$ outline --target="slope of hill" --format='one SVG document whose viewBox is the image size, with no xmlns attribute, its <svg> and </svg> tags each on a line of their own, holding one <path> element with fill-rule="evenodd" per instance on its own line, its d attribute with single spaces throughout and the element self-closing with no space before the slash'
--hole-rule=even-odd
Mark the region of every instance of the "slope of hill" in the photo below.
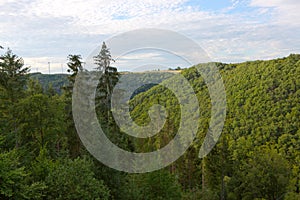
<svg viewBox="0 0 300 200">
<path fill-rule="evenodd" d="M 51 85 L 52 85 L 52 87 L 57 93 L 61 93 L 61 88 L 66 85 L 68 84 L 68 74 L 49 74 L 35 73 L 31 73 L 30 76 L 30 78 L 37 79 L 45 90 L 46 89 Z"/>
<path fill-rule="evenodd" d="M 191 84 L 198 97 L 200 113 L 198 136 L 190 150 L 185 155 L 183 160 L 179 159 L 173 167 L 182 185 L 186 185 L 192 189 L 202 180 L 202 187 L 207 189 L 220 196 L 227 194 L 229 199 L 253 199 L 257 198 L 276 199 L 289 192 L 290 199 L 296 199 L 300 196 L 292 196 L 299 192 L 300 184 L 300 102 L 300 55 L 292 54 L 289 57 L 267 61 L 255 61 L 236 64 L 228 64 L 216 63 L 223 78 L 227 99 L 227 116 L 222 135 L 217 145 L 206 159 L 201 160 L 197 158 L 201 142 L 207 131 L 210 118 L 210 99 L 208 91 L 203 79 L 194 67 L 182 71 L 182 73 Z M 131 102 L 133 108 L 132 115 L 136 122 L 140 124 L 147 124 L 150 120 L 148 113 L 150 107 L 155 103 L 165 106 L 169 116 L 161 132 L 152 138 L 135 140 L 135 147 L 140 151 L 152 151 L 165 145 L 174 137 L 179 126 L 180 117 L 180 105 L 171 91 L 157 84 L 147 91 L 136 96 Z M 202 170 L 202 175 L 198 173 Z"/>
</svg>

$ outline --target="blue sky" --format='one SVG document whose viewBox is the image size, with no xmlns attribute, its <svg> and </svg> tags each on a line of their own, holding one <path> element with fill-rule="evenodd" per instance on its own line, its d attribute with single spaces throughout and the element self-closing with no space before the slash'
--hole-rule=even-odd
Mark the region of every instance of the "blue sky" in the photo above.
<svg viewBox="0 0 300 200">
<path fill-rule="evenodd" d="M 118 34 L 140 28 L 160 28 L 174 31 L 184 35 L 197 42 L 213 61 L 230 62 L 240 62 L 249 60 L 268 59 L 287 56 L 291 53 L 300 53 L 300 0 L 162 0 L 158 1 L 154 0 L 87 0 L 83 1 L 79 0 L 0 0 L 0 45 L 11 48 L 16 54 L 24 58 L 25 64 L 31 66 L 32 72 L 39 71 L 47 74 L 48 62 L 51 62 L 51 73 L 60 73 L 63 67 L 66 72 L 66 57 L 70 54 L 80 54 L 86 59 L 103 41 Z M 131 62 L 138 59 L 142 62 L 147 61 L 152 62 L 157 61 L 161 65 L 173 67 L 183 64 L 170 56 L 163 54 L 159 57 L 158 52 L 140 52 L 135 55 L 126 55 L 120 64 L 120 70 L 132 70 Z"/>
</svg>

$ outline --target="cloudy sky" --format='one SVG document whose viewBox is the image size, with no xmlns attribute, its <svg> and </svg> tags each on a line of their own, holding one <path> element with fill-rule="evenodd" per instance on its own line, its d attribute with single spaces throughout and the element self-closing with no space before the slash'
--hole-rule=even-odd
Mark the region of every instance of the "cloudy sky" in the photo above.
<svg viewBox="0 0 300 200">
<path fill-rule="evenodd" d="M 70 54 L 81 54 L 83 58 L 88 57 L 101 43 L 109 38 L 127 31 L 143 28 L 156 28 L 172 30 L 188 37 L 197 42 L 213 61 L 230 62 L 240 62 L 249 60 L 268 59 L 287 56 L 291 53 L 300 53 L 300 0 L 294 0 L 125 0 L 22 0 L 0 0 L 0 45 L 11 48 L 16 54 L 24 58 L 26 65 L 30 65 L 32 72 L 40 71 L 48 74 L 48 62 L 51 62 L 51 73 L 59 73 L 66 70 L 66 57 Z M 122 60 L 123 65 L 120 70 L 130 70 L 130 63 L 132 59 L 150 59 L 154 60 L 160 56 L 158 52 L 138 52 L 137 54 L 125 55 Z M 167 61 L 161 65 L 168 65 Z M 167 55 L 162 55 L 167 59 Z"/>
</svg>

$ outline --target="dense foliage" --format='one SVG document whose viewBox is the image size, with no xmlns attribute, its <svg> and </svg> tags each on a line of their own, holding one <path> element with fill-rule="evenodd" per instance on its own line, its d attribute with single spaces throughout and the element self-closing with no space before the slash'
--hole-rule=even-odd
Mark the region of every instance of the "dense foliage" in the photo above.
<svg viewBox="0 0 300 200">
<path fill-rule="evenodd" d="M 290 55 L 290 57 L 268 61 L 257 61 L 238 64 L 228 64 L 216 63 L 222 75 L 226 90 L 227 100 L 227 114 L 226 121 L 221 138 L 209 156 L 201 160 L 197 156 L 203 138 L 206 133 L 210 119 L 210 99 L 207 88 L 202 78 L 195 68 L 186 69 L 181 73 L 187 78 L 198 96 L 201 116 L 198 122 L 200 126 L 197 138 L 193 145 L 186 154 L 169 168 L 169 172 L 176 175 L 185 191 L 200 191 L 185 198 L 200 199 L 204 198 L 213 199 L 295 199 L 299 198 L 300 180 L 299 162 L 300 158 L 300 126 L 299 122 L 300 112 L 299 104 L 300 98 L 300 55 Z M 170 90 L 161 86 L 155 86 L 146 92 L 139 94 L 131 102 L 134 108 L 132 114 L 138 124 L 147 124 L 150 119 L 147 112 L 154 103 L 158 103 L 164 106 L 171 113 L 160 133 L 154 137 L 142 140 L 135 140 L 135 147 L 141 151 L 155 150 L 167 144 L 176 133 L 179 123 L 180 109 L 175 97 Z"/>
<path fill-rule="evenodd" d="M 0 199 L 163 199 L 284 199 L 289 200 L 300 199 L 300 106 L 300 55 L 291 55 L 285 58 L 267 61 L 258 61 L 235 64 L 216 63 L 222 75 L 226 90 L 227 100 L 227 116 L 222 135 L 212 152 L 202 160 L 198 158 L 199 149 L 207 130 L 211 115 L 210 111 L 211 105 L 209 93 L 204 80 L 194 67 L 184 70 L 180 73 L 188 80 L 198 97 L 201 117 L 198 121 L 185 123 L 200 123 L 197 138 L 187 152 L 174 163 L 159 171 L 142 174 L 128 174 L 116 171 L 103 165 L 90 156 L 81 143 L 76 133 L 72 113 L 72 90 L 77 73 L 83 70 L 80 55 L 68 55 L 70 76 L 64 75 L 60 76 L 36 74 L 29 76 L 29 69 L 24 67 L 23 60 L 8 50 L 0 59 Z M 113 60 L 104 42 L 101 52 L 95 57 L 96 69 L 104 74 L 97 87 L 96 104 L 98 118 L 108 137 L 119 146 L 129 151 L 148 152 L 164 147 L 174 136 L 178 130 L 181 112 L 179 103 L 172 91 L 160 85 L 152 84 L 141 87 L 131 97 L 131 114 L 137 124 L 146 125 L 150 120 L 148 112 L 152 104 L 162 104 L 166 109 L 168 116 L 163 128 L 156 136 L 145 139 L 137 139 L 126 135 L 119 130 L 110 111 L 110 97 L 113 87 L 121 76 L 110 64 Z M 168 81 L 171 75 L 163 73 L 157 79 Z M 143 79 L 148 79 L 150 74 L 138 75 Z M 62 87 L 58 92 L 56 84 Z M 52 77 L 56 77 L 53 83 Z"/>
</svg>

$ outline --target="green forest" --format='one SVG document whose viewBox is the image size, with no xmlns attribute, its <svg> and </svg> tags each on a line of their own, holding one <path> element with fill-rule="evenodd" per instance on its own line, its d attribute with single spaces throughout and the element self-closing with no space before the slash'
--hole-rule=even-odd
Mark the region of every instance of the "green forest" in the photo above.
<svg viewBox="0 0 300 200">
<path fill-rule="evenodd" d="M 254 200 L 296 200 L 300 198 L 300 55 L 292 54 L 287 57 L 266 61 L 252 61 L 235 64 L 216 63 L 222 77 L 226 91 L 227 107 L 226 119 L 222 134 L 213 150 L 203 159 L 198 158 L 199 149 L 209 126 L 211 102 L 207 86 L 195 66 L 180 72 L 188 81 L 196 93 L 201 111 L 201 116 L 198 121 L 199 127 L 196 138 L 185 154 L 172 164 L 158 171 L 140 174 L 133 174 L 117 171 L 106 166 L 94 158 L 84 147 L 76 131 L 72 113 L 72 94 L 77 74 L 84 71 L 81 55 L 68 55 L 68 75 L 45 75 L 38 73 L 30 74 L 30 68 L 25 67 L 23 59 L 9 50 L 2 49 L 0 59 L 0 199 L 27 199 L 46 200 L 50 199 L 91 200 L 95 199 L 154 200 L 170 199 L 197 200 Z M 123 149 L 133 152 L 148 152 L 157 150 L 169 143 L 177 132 L 180 119 L 180 105 L 172 91 L 158 84 L 147 85 L 135 91 L 130 101 L 131 116 L 138 125 L 147 125 L 150 121 L 148 112 L 152 104 L 159 104 L 165 107 L 169 114 L 166 123 L 157 135 L 144 139 L 131 137 L 121 131 L 113 119 L 110 109 L 110 99 L 113 88 L 123 74 L 110 64 L 114 61 L 104 42 L 101 50 L 95 58 L 95 70 L 103 73 L 96 90 L 96 114 L 109 139 Z M 162 73 L 161 81 L 168 81 L 169 76 Z M 145 79 L 150 75 L 145 73 Z"/>
</svg>

